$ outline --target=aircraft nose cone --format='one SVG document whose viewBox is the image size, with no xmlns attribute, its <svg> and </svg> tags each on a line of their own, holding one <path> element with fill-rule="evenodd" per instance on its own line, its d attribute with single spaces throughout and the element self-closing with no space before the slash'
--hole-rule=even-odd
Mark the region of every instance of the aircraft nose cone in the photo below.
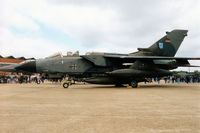
<svg viewBox="0 0 200 133">
<path fill-rule="evenodd" d="M 26 61 L 22 63 L 20 63 L 22 64 L 15 69 L 28 72 L 32 72 L 35 73 L 36 71 L 36 61 L 34 60 L 29 60 L 27 61 Z"/>
<path fill-rule="evenodd" d="M 15 72 L 15 68 L 14 65 L 8 65 L 10 66 L 6 66 L 0 67 L 0 71 L 11 72 Z"/>
</svg>

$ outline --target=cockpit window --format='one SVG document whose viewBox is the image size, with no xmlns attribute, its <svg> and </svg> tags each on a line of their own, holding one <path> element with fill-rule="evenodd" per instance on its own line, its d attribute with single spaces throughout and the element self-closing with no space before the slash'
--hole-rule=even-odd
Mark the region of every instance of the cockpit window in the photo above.
<svg viewBox="0 0 200 133">
<path fill-rule="evenodd" d="M 58 57 L 62 57 L 64 56 L 60 53 L 56 53 L 48 57 L 45 58 L 53 58 Z"/>
</svg>

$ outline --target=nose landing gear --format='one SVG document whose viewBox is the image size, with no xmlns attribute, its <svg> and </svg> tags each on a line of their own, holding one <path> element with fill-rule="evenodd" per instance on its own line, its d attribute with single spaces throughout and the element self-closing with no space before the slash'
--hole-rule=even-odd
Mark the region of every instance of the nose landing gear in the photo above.
<svg viewBox="0 0 200 133">
<path fill-rule="evenodd" d="M 72 82 L 69 80 L 65 81 L 62 82 L 63 88 L 68 88 L 71 84 L 72 86 Z"/>
</svg>

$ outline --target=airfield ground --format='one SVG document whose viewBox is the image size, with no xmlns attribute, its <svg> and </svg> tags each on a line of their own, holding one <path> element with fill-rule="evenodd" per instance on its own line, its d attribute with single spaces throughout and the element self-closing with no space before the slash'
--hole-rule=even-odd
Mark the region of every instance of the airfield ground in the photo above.
<svg viewBox="0 0 200 133">
<path fill-rule="evenodd" d="M 140 87 L 135 89 L 125 88 L 117 88 L 107 85 L 93 85 L 89 84 L 85 85 L 73 85 L 68 89 L 64 89 L 58 84 L 46 83 L 41 85 L 33 84 L 0 84 L 0 133 L 52 133 L 56 132 L 61 133 L 200 133 L 200 84 L 159 84 L 140 84 Z"/>
</svg>

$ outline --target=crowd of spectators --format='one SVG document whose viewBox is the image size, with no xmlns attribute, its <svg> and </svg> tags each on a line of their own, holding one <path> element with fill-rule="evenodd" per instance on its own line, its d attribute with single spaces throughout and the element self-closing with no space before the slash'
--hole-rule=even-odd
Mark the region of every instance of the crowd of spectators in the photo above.
<svg viewBox="0 0 200 133">
<path fill-rule="evenodd" d="M 200 76 L 195 76 L 191 75 L 183 76 L 178 75 L 176 76 L 169 76 L 164 78 L 166 84 L 167 83 L 171 83 L 169 82 L 176 83 L 184 83 L 182 82 L 191 83 L 200 83 Z"/>
<path fill-rule="evenodd" d="M 19 74 L 21 75 L 4 75 L 0 76 L 0 83 L 21 83 L 19 84 L 24 83 L 29 83 L 34 82 L 39 84 L 40 82 L 44 82 L 44 77 L 42 77 L 38 74 L 33 75 L 29 76 L 31 75 L 25 75 Z"/>
<path fill-rule="evenodd" d="M 150 83 L 154 81 L 154 82 L 158 82 L 158 84 L 160 84 L 160 80 L 164 80 L 165 83 L 188 83 L 186 84 L 191 83 L 200 83 L 200 76 L 186 75 L 188 76 L 173 75 L 175 76 L 169 76 L 161 78 L 160 77 L 152 78 L 147 78 L 145 83 L 148 82 Z"/>
<path fill-rule="evenodd" d="M 45 78 L 39 74 L 35 74 L 30 76 L 31 75 L 26 75 L 20 74 L 18 75 L 6 75 L 8 76 L 4 75 L 0 76 L 0 83 L 30 83 L 34 82 L 39 84 L 40 82 L 44 83 Z M 159 78 L 146 78 L 146 82 L 144 83 L 148 82 L 150 83 L 154 81 L 154 82 L 158 82 L 158 84 L 160 84 L 160 80 L 164 80 L 166 84 L 167 83 L 184 83 L 184 82 L 188 84 L 189 83 L 200 83 L 200 76 L 188 75 L 183 76 L 179 75 L 172 75 L 174 76 L 170 76 L 161 78 L 157 77 Z M 58 82 L 58 80 L 50 80 L 53 82 Z"/>
</svg>

